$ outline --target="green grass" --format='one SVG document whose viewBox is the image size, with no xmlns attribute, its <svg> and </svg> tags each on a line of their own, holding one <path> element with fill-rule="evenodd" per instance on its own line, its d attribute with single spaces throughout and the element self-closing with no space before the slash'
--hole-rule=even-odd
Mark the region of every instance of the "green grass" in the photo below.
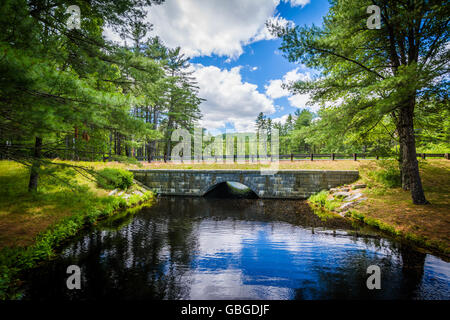
<svg viewBox="0 0 450 320">
<path fill-rule="evenodd" d="M 16 287 L 20 283 L 19 276 L 20 272 L 35 265 L 40 261 L 51 258 L 55 253 L 55 249 L 64 241 L 73 236 L 81 229 L 87 226 L 95 224 L 99 220 L 109 217 L 121 210 L 152 199 L 153 193 L 144 191 L 142 196 L 134 194 L 127 200 L 117 197 L 108 197 L 108 191 L 98 187 L 95 181 L 67 167 L 56 170 L 50 167 L 42 169 L 41 174 L 49 173 L 41 177 L 37 192 L 29 193 L 27 187 L 29 169 L 19 164 L 9 161 L 0 161 L 0 227 L 0 298 L 14 299 L 21 297 Z M 128 191 L 141 188 L 134 184 Z"/>
<path fill-rule="evenodd" d="M 400 186 L 400 177 L 397 160 L 369 161 L 360 163 L 358 167 L 360 178 L 356 183 L 365 183 L 368 187 L 361 190 L 368 199 L 352 208 L 347 214 L 349 218 L 357 222 L 361 222 L 390 234 L 402 241 L 406 241 L 425 249 L 446 259 L 450 259 L 450 213 L 448 209 L 450 205 L 450 161 L 443 159 L 429 159 L 425 160 L 419 159 L 419 167 L 426 198 L 432 203 L 427 205 L 413 205 L 409 191 L 404 191 Z M 323 191 L 309 198 L 309 202 L 319 217 L 329 216 L 333 214 L 332 210 L 339 205 L 335 200 L 328 200 L 328 192 Z"/>
<path fill-rule="evenodd" d="M 370 178 L 370 180 L 377 182 L 387 188 L 401 187 L 401 179 L 400 170 L 397 161 L 379 160 L 378 165 L 378 170 L 368 171 L 367 174 Z"/>
<path fill-rule="evenodd" d="M 126 190 L 133 185 L 133 180 L 134 178 L 133 173 L 123 169 L 113 168 L 105 168 L 98 171 L 97 172 L 96 178 L 98 186 L 105 189 L 115 189 L 117 188 L 122 190 Z"/>
<path fill-rule="evenodd" d="M 336 213 L 332 211 L 336 209 L 341 205 L 342 201 L 339 199 L 333 199 L 335 200 L 328 199 L 329 192 L 325 190 L 320 191 L 320 192 L 313 195 L 309 197 L 308 202 L 312 207 L 316 215 L 317 215 L 323 220 L 340 217 Z"/>
</svg>

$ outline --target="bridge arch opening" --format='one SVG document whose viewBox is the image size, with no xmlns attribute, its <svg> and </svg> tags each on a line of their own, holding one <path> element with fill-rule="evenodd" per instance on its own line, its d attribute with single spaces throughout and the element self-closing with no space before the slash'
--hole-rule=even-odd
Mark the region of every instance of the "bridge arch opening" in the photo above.
<svg viewBox="0 0 450 320">
<path fill-rule="evenodd" d="M 259 198 L 257 194 L 248 186 L 234 181 L 225 181 L 216 184 L 212 186 L 205 192 L 204 197 L 213 198 L 238 198 L 251 199 L 255 199 Z"/>
</svg>

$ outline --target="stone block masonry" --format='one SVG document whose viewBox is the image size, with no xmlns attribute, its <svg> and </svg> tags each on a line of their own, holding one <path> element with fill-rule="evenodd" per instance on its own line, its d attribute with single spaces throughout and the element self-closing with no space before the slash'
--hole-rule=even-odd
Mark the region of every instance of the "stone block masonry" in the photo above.
<svg viewBox="0 0 450 320">
<path fill-rule="evenodd" d="M 260 170 L 236 170 L 232 169 L 210 170 L 170 169 L 136 169 L 138 170 L 129 170 L 134 173 L 135 179 L 162 195 L 175 195 L 202 196 L 219 184 L 223 182 L 238 182 L 247 186 L 261 198 L 298 199 L 305 199 L 313 194 L 325 189 L 327 190 L 344 184 L 348 184 L 357 180 L 359 176 L 358 171 L 305 170 L 279 170 L 275 175 L 262 175 Z"/>
</svg>

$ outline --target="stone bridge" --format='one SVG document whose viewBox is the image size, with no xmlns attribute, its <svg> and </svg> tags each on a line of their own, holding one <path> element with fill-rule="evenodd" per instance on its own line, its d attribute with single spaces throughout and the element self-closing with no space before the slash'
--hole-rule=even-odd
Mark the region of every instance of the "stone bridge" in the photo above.
<svg viewBox="0 0 450 320">
<path fill-rule="evenodd" d="M 303 199 L 307 198 L 311 195 L 324 189 L 328 189 L 353 182 L 358 179 L 358 171 L 303 170 L 279 170 L 276 174 L 270 175 L 263 175 L 260 170 L 234 170 L 230 169 L 212 170 L 170 169 L 142 169 L 138 170 L 131 170 L 134 174 L 136 180 L 160 194 L 165 195 L 203 196 L 221 183 L 226 182 L 237 182 L 245 185 L 253 191 L 259 198 L 272 198 Z"/>
</svg>

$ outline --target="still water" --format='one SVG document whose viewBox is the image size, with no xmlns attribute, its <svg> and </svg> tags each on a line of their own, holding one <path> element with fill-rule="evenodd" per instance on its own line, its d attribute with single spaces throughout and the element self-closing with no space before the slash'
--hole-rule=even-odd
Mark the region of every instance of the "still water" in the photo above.
<svg viewBox="0 0 450 320">
<path fill-rule="evenodd" d="M 74 238 L 62 249 L 58 258 L 30 271 L 26 276 L 24 299 L 163 299 L 336 299 L 450 299 L 450 264 L 437 257 L 416 251 L 407 246 L 340 220 L 322 222 L 304 202 L 279 200 L 164 197 L 158 199 L 154 205 L 134 215 L 106 221 Z M 68 290 L 66 286 L 66 270 L 69 265 L 81 266 L 81 290 Z M 367 268 L 370 264 L 381 267 L 381 290 L 367 290 Z"/>
</svg>

